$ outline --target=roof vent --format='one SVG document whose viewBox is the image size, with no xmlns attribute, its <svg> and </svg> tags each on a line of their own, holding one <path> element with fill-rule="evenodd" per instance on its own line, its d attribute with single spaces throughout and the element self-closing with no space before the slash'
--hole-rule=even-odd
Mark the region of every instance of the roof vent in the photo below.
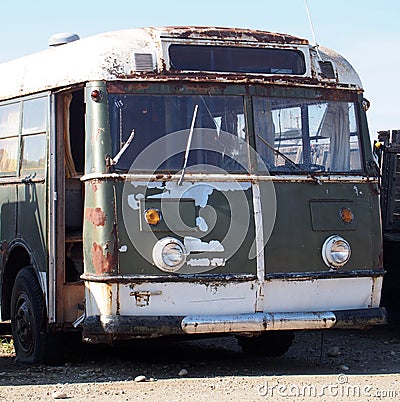
<svg viewBox="0 0 400 402">
<path fill-rule="evenodd" d="M 80 38 L 77 34 L 71 33 L 58 33 L 60 34 L 55 34 L 50 37 L 49 40 L 49 45 L 50 47 L 54 47 L 66 44 L 80 39 Z"/>
<path fill-rule="evenodd" d="M 324 79 L 335 79 L 336 77 L 334 67 L 331 61 L 319 61 L 319 64 L 321 76 Z"/>
<path fill-rule="evenodd" d="M 154 54 L 148 53 L 134 53 L 133 55 L 134 67 L 135 71 L 140 72 L 154 71 L 156 67 L 155 62 L 153 55 Z"/>
</svg>

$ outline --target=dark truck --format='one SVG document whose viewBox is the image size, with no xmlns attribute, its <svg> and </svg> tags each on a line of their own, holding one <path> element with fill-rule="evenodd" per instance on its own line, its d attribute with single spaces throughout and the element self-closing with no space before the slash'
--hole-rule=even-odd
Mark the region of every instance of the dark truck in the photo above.
<svg viewBox="0 0 400 402">
<path fill-rule="evenodd" d="M 378 131 L 378 140 L 374 142 L 374 154 L 376 155 L 381 173 L 380 178 L 380 198 L 382 222 L 383 240 L 383 260 L 386 273 L 383 283 L 382 297 L 381 304 L 387 308 L 390 323 L 400 323 L 400 310 L 398 306 L 398 295 L 400 287 L 400 268 L 398 259 L 400 243 L 400 130 Z"/>
</svg>

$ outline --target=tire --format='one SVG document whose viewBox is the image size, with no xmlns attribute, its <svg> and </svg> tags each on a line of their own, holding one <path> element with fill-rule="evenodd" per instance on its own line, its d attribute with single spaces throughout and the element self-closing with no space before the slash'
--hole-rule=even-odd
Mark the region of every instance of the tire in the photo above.
<svg viewBox="0 0 400 402">
<path fill-rule="evenodd" d="M 294 337 L 294 331 L 268 331 L 256 336 L 251 337 L 241 336 L 237 336 L 238 343 L 244 353 L 256 356 L 275 357 L 284 355 L 289 349 L 292 344 Z"/>
<path fill-rule="evenodd" d="M 43 293 L 32 267 L 24 267 L 17 275 L 12 292 L 11 301 L 11 324 L 17 361 L 23 363 L 30 364 L 44 362 L 46 355 L 47 334 L 46 331 L 46 317 Z"/>
</svg>

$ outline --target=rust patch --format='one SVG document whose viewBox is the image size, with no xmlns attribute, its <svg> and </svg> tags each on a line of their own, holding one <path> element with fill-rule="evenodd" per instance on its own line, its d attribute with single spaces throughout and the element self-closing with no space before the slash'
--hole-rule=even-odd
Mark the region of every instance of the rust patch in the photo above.
<svg viewBox="0 0 400 402">
<path fill-rule="evenodd" d="M 95 180 L 91 182 L 91 184 L 93 192 L 97 192 L 98 188 L 99 180 Z"/>
<path fill-rule="evenodd" d="M 241 28 L 211 27 L 195 27 L 189 26 L 187 27 L 166 27 L 161 29 L 161 36 L 169 36 L 183 38 L 210 39 L 225 39 L 237 41 L 251 41 L 276 43 L 280 43 L 284 44 L 288 43 L 303 44 L 309 44 L 308 40 L 290 35 L 265 31 L 256 30 Z"/>
<path fill-rule="evenodd" d="M 106 215 L 102 210 L 102 209 L 98 207 L 96 208 L 86 208 L 85 211 L 85 219 L 89 221 L 95 226 L 104 226 L 107 220 L 107 216 Z"/>
<path fill-rule="evenodd" d="M 94 242 L 92 248 L 92 259 L 93 265 L 95 269 L 96 274 L 100 274 L 111 273 L 115 271 L 116 261 L 116 256 L 107 251 L 104 253 L 102 246 L 96 242 Z"/>
<path fill-rule="evenodd" d="M 100 127 L 100 128 L 97 129 L 97 131 L 93 131 L 91 140 L 92 144 L 94 144 L 99 141 L 100 138 L 105 131 L 105 129 Z"/>
</svg>

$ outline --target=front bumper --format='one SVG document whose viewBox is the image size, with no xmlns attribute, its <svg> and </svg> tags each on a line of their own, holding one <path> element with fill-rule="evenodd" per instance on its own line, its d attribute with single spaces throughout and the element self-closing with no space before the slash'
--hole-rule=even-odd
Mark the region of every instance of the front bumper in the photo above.
<svg viewBox="0 0 400 402">
<path fill-rule="evenodd" d="M 350 310 L 308 312 L 260 313 L 229 315 L 194 315 L 181 317 L 177 316 L 125 316 L 121 315 L 101 316 L 91 316 L 84 319 L 83 326 L 83 341 L 90 343 L 107 343 L 117 340 L 127 340 L 137 338 L 151 338 L 172 335 L 216 334 L 233 333 L 256 333 L 273 330 L 304 330 L 337 328 L 360 329 L 376 325 L 387 324 L 387 314 L 385 308 L 378 307 Z"/>
<path fill-rule="evenodd" d="M 274 330 L 300 330 L 340 328 L 346 328 L 359 329 L 374 325 L 379 325 L 387 323 L 387 316 L 385 308 L 369 308 L 367 309 L 316 312 L 296 312 L 274 313 L 261 313 L 234 315 L 218 316 L 188 316 L 183 319 L 181 325 L 184 332 L 189 334 L 255 332 Z"/>
</svg>

